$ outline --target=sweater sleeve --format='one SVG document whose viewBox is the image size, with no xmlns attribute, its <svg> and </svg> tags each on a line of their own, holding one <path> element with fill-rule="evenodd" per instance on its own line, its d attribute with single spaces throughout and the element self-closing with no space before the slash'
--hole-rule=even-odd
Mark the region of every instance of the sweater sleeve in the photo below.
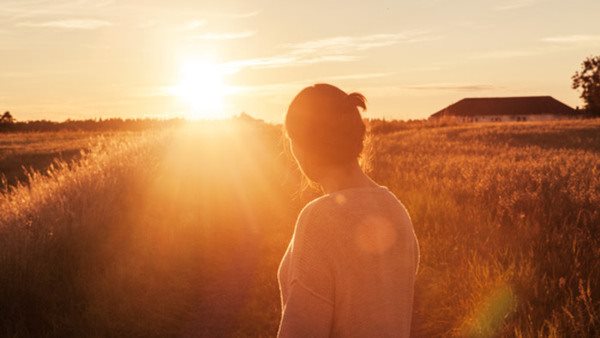
<svg viewBox="0 0 600 338">
<path fill-rule="evenodd" d="M 279 332 L 279 337 L 327 337 L 330 333 L 333 315 L 334 294 L 333 290 L 334 284 L 330 249 L 332 243 L 328 243 L 328 223 L 318 214 L 313 205 L 302 212 L 296 225 L 292 243 L 292 251 L 289 275 L 290 289 L 288 298 L 282 309 L 282 317 Z"/>
<path fill-rule="evenodd" d="M 283 309 L 281 321 L 278 334 L 278 337 L 286 338 L 291 337 L 329 337 L 331 329 L 333 314 L 333 305 L 319 295 L 307 288 L 300 282 L 296 280 L 292 283 L 288 300 Z"/>
</svg>

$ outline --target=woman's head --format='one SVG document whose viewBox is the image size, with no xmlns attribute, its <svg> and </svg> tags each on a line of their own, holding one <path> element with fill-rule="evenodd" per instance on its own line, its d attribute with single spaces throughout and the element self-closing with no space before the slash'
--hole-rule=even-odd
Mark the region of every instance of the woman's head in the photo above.
<svg viewBox="0 0 600 338">
<path fill-rule="evenodd" d="M 321 169 L 333 166 L 343 166 L 350 165 L 356 162 L 362 150 L 365 133 L 365 126 L 358 108 L 366 109 L 365 97 L 361 94 L 355 93 L 348 94 L 336 87 L 328 84 L 316 84 L 302 90 L 294 99 L 290 105 L 285 120 L 285 126 L 287 134 L 291 142 L 294 155 L 306 175 L 313 180 L 317 180 Z"/>
</svg>

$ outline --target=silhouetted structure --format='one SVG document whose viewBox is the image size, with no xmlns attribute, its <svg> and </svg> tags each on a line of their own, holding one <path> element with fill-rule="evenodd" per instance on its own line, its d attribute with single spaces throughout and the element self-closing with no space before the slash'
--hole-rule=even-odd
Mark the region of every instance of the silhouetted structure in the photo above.
<svg viewBox="0 0 600 338">
<path fill-rule="evenodd" d="M 465 98 L 441 110 L 430 116 L 433 119 L 444 117 L 454 117 L 465 122 L 483 122 L 506 121 L 549 120 L 575 118 L 582 116 L 582 115 L 569 106 L 549 96 L 533 96 L 529 97 L 506 97 L 484 98 Z"/>
</svg>

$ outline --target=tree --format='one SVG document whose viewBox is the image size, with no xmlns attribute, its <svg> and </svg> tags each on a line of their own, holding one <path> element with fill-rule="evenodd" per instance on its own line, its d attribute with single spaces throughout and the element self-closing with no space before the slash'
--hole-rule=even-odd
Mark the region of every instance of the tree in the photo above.
<svg viewBox="0 0 600 338">
<path fill-rule="evenodd" d="M 6 111 L 0 118 L 0 124 L 10 124 L 14 123 L 14 119 L 12 115 L 11 115 L 9 111 Z"/>
<path fill-rule="evenodd" d="M 600 115 L 600 56 L 588 57 L 581 65 L 582 69 L 574 74 L 572 78 L 573 82 L 572 85 L 573 89 L 581 89 L 582 91 L 580 97 L 585 101 L 585 109 L 592 114 Z"/>
</svg>

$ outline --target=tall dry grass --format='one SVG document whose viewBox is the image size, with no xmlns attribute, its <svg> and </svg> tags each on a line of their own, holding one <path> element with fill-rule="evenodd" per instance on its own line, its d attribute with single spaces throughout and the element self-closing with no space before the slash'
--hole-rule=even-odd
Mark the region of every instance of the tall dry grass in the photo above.
<svg viewBox="0 0 600 338">
<path fill-rule="evenodd" d="M 26 169 L 45 170 L 56 158 L 66 163 L 79 158 L 81 150 L 88 150 L 90 146 L 94 144 L 97 137 L 113 137 L 124 133 L 108 133 L 73 131 L 62 131 L 60 132 L 0 132 L 0 189 L 14 184 L 19 181 L 24 181 L 27 177 L 27 172 L 22 169 Z"/>
<path fill-rule="evenodd" d="M 466 125 L 443 128 L 405 130 L 390 134 L 374 135 L 370 143 L 372 173 L 376 179 L 392 188 L 411 212 L 422 250 L 422 261 L 417 283 L 414 334 L 420 336 L 589 336 L 599 335 L 600 293 L 600 241 L 597 235 L 600 221 L 600 120 L 543 123 Z"/>
<path fill-rule="evenodd" d="M 96 291 L 97 276 L 90 278 L 99 269 L 103 269 L 109 262 L 99 257 L 112 249 L 106 245 L 126 230 L 127 207 L 137 195 L 128 192 L 141 189 L 153 168 L 143 164 L 151 161 L 158 151 L 155 142 L 165 136 L 145 135 L 101 140 L 74 165 L 57 161 L 45 173 L 30 171 L 28 181 L 7 189 L 0 197 L 0 326 L 0 334 L 7 336 L 51 336 L 88 334 L 87 330 L 101 323 L 90 315 L 95 305 L 89 303 L 90 295 Z M 118 293 L 112 293 L 110 297 L 118 297 Z"/>
<path fill-rule="evenodd" d="M 276 332 L 280 310 L 275 271 L 289 239 L 297 212 L 316 192 L 299 190 L 300 176 L 285 150 L 279 127 L 252 122 L 217 122 L 207 125 L 191 126 L 165 132 L 147 132 L 105 139 L 74 165 L 56 163 L 47 175 L 32 173 L 29 182 L 0 194 L 0 336 L 272 336 Z M 432 126 L 425 128 L 378 128 L 371 134 L 365 154 L 365 165 L 376 180 L 390 188 L 409 207 L 420 243 L 422 256 L 418 279 L 413 330 L 414 336 L 593 336 L 599 333 L 600 246 L 596 235 L 600 221 L 600 120 L 566 122 Z"/>
</svg>

